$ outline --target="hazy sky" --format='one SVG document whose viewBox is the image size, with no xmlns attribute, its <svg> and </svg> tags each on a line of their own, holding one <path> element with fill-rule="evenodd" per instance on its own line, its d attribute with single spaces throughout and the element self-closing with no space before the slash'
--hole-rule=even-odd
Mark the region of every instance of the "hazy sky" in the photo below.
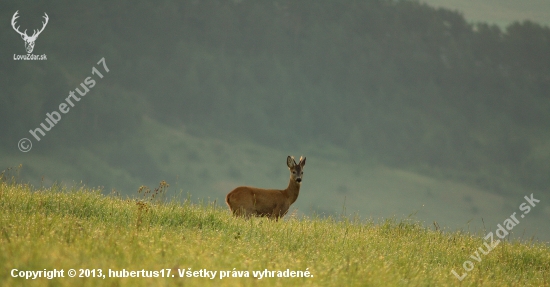
<svg viewBox="0 0 550 287">
<path fill-rule="evenodd" d="M 550 0 L 420 0 L 432 6 L 449 8 L 455 10 L 459 10 L 466 18 L 469 22 L 488 22 L 497 24 L 503 27 L 514 21 L 530 20 L 550 27 Z"/>
</svg>

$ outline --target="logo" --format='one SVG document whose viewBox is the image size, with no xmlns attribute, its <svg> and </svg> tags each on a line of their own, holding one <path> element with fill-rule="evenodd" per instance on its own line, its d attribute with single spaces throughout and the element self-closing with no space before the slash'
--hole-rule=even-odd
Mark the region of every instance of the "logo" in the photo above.
<svg viewBox="0 0 550 287">
<path fill-rule="evenodd" d="M 35 41 L 45 28 L 49 20 L 49 18 L 47 14 L 44 15 L 45 22 L 42 22 L 43 26 L 40 30 L 34 29 L 32 36 L 27 35 L 27 29 L 23 32 L 19 31 L 19 26 L 16 27 L 16 19 L 19 18 L 18 11 L 16 11 L 13 16 L 11 23 L 13 28 L 17 33 L 21 35 L 21 37 L 25 42 L 25 48 L 28 54 L 26 55 L 17 55 L 19 56 L 14 55 L 14 60 L 22 59 L 29 60 L 45 60 L 45 55 L 38 56 L 36 55 L 32 55 L 33 50 L 35 45 Z"/>
</svg>

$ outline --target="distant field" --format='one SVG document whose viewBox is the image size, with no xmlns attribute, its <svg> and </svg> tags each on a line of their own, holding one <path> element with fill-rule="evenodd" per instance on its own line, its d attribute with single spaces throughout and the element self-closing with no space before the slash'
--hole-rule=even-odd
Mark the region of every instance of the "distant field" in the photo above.
<svg viewBox="0 0 550 287">
<path fill-rule="evenodd" d="M 255 144 L 242 139 L 224 140 L 195 136 L 183 130 L 166 126 L 150 119 L 145 119 L 142 131 L 136 138 L 114 145 L 109 142 L 93 151 L 80 149 L 64 151 L 72 157 L 70 162 L 59 160 L 55 155 L 48 158 L 30 153 L 23 159 L 19 157 L 3 157 L 0 162 L 8 166 L 23 164 L 21 177 L 35 185 L 49 187 L 56 181 L 71 186 L 80 183 L 70 179 L 82 179 L 87 186 L 115 186 L 120 194 L 134 196 L 140 185 L 153 187 L 163 180 L 170 184 L 169 193 L 189 193 L 195 202 L 199 199 L 216 201 L 224 207 L 224 197 L 231 190 L 241 184 L 267 188 L 286 188 L 289 175 L 285 161 L 287 155 L 306 156 L 308 160 L 304 170 L 304 180 L 299 198 L 289 211 L 303 215 L 319 214 L 323 216 L 336 215 L 355 215 L 378 222 L 390 218 L 401 219 L 411 217 L 430 227 L 436 222 L 442 229 L 471 231 L 475 234 L 494 229 L 514 212 L 518 212 L 519 205 L 524 201 L 523 197 L 533 191 L 516 190 L 517 194 L 506 196 L 458 181 L 440 179 L 409 171 L 377 165 L 373 166 L 351 162 L 348 154 L 341 150 L 329 147 L 314 147 L 285 152 Z M 545 193 L 535 191 L 534 197 L 542 200 L 510 235 L 514 239 L 534 239 L 550 242 L 550 228 L 547 223 L 550 213 L 549 199 Z M 133 158 L 123 157 L 124 149 L 136 149 L 141 147 L 142 154 L 147 155 L 150 161 L 135 161 L 135 174 L 117 166 L 117 162 L 134 162 Z M 91 183 L 86 180 L 90 175 L 103 181 Z M 112 191 L 108 189 L 103 192 L 108 194 Z"/>
<path fill-rule="evenodd" d="M 550 281 L 550 251 L 546 245 L 503 241 L 496 243 L 496 234 L 493 241 L 472 234 L 457 232 L 443 232 L 422 227 L 414 222 L 389 220 L 379 223 L 333 218 L 289 216 L 277 223 L 264 218 L 247 220 L 233 218 L 226 209 L 213 204 L 191 204 L 187 201 L 160 202 L 153 199 L 152 194 L 162 197 L 163 192 L 151 193 L 139 200 L 102 195 L 96 190 L 76 187 L 65 189 L 55 186 L 50 189 L 31 190 L 28 185 L 20 185 L 0 179 L 0 286 L 363 286 L 543 286 Z M 23 279 L 25 275 L 38 275 L 37 271 L 48 271 L 47 276 L 57 275 L 57 278 Z M 74 277 L 69 277 L 71 268 L 75 270 Z M 129 278 L 130 273 L 140 278 Z"/>
<path fill-rule="evenodd" d="M 550 1 L 546 0 L 457 0 L 424 0 L 420 1 L 436 7 L 442 7 L 460 11 L 469 22 L 487 22 L 496 24 L 502 27 L 504 27 L 513 22 L 518 21 L 530 20 L 540 24 L 550 26 Z"/>
</svg>

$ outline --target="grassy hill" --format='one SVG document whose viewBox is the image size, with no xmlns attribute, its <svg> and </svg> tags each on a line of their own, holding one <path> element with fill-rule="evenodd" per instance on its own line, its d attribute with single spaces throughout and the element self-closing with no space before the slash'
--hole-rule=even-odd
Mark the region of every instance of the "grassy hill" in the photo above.
<svg viewBox="0 0 550 287">
<path fill-rule="evenodd" d="M 56 286 L 95 286 L 99 285 L 128 286 L 174 285 L 183 286 L 275 286 L 286 285 L 323 286 L 396 285 L 419 286 L 457 286 L 460 282 L 452 271 L 463 277 L 462 286 L 501 286 L 505 285 L 542 286 L 550 283 L 550 248 L 542 244 L 501 241 L 486 255 L 477 251 L 492 243 L 481 236 L 462 232 L 446 232 L 424 228 L 413 222 L 389 220 L 379 223 L 343 218 L 300 217 L 293 213 L 280 222 L 254 218 L 248 221 L 231 217 L 225 206 L 211 203 L 192 204 L 189 200 L 181 204 L 176 200 L 165 200 L 167 186 L 163 185 L 152 191 L 145 189 L 134 199 L 120 197 L 115 194 L 104 196 L 100 191 L 81 187 L 64 188 L 57 186 L 47 189 L 34 190 L 29 185 L 19 184 L 4 176 L 0 184 L 0 286 L 42 286 L 47 283 Z M 64 271 L 64 278 L 44 279 L 31 279 L 13 278 L 12 274 L 26 276 L 21 271 L 50 271 L 55 269 Z M 142 270 L 157 271 L 158 278 L 114 278 L 116 274 Z M 69 269 L 76 269 L 76 278 L 68 278 Z M 293 274 L 301 277 L 284 277 Z M 463 266 L 471 270 L 466 273 Z"/>
</svg>

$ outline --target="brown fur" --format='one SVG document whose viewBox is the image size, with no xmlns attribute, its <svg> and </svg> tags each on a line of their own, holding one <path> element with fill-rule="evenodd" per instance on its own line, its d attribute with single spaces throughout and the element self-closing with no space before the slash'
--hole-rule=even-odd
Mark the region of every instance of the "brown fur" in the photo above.
<svg viewBox="0 0 550 287">
<path fill-rule="evenodd" d="M 302 171 L 305 164 L 305 158 L 301 158 L 298 165 L 291 156 L 287 156 L 287 164 L 291 173 L 289 184 L 287 188 L 283 190 L 269 189 L 263 189 L 245 186 L 237 187 L 226 195 L 226 202 L 232 212 L 236 217 L 241 216 L 247 218 L 251 216 L 265 216 L 277 220 L 282 217 L 288 212 L 290 205 L 294 203 L 298 197 L 303 173 Z"/>
</svg>

